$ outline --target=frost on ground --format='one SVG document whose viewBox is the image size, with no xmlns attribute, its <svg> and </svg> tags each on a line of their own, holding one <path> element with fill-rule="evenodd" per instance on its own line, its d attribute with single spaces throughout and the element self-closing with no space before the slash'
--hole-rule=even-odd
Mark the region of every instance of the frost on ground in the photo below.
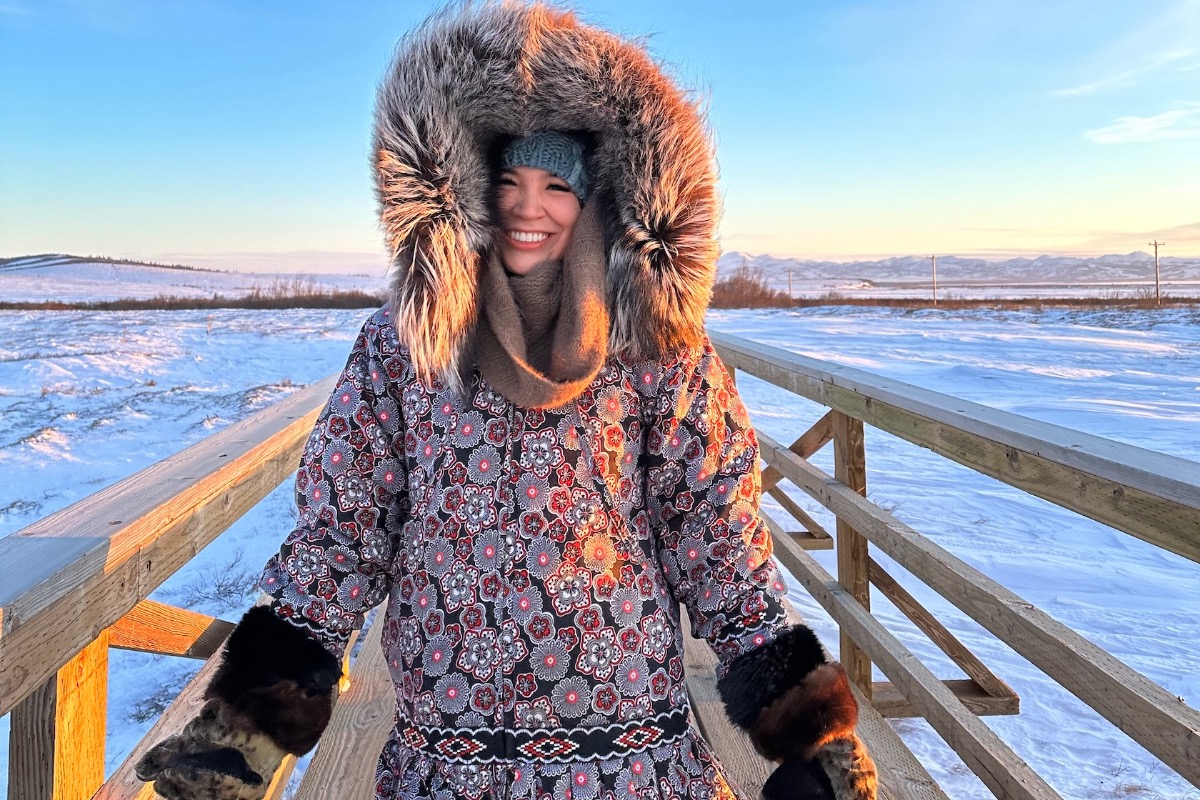
<svg viewBox="0 0 1200 800">
<path fill-rule="evenodd" d="M 0 535 L 6 535 L 172 453 L 339 368 L 367 311 L 226 311 L 222 312 L 0 313 L 0 470 L 11 478 L 0 486 Z M 710 327 L 1027 416 L 1200 462 L 1200 312 L 1178 309 L 1157 312 L 919 312 L 857 308 L 712 312 Z M 913 527 L 1194 706 L 1200 705 L 1200 614 L 1200 566 L 1000 484 L 869 427 L 866 445 L 869 496 Z M 986 718 L 987 723 L 1066 798 L 1200 798 L 1198 791 L 880 553 L 875 557 L 1023 698 L 1020 716 Z M 234 619 L 252 597 L 254 575 L 292 524 L 290 486 L 278 489 L 154 594 L 155 599 Z M 194 662 L 112 650 L 107 765 L 119 764 L 198 665 Z M 738 377 L 755 425 L 778 440 L 791 441 L 824 411 L 747 375 Z M 991 795 L 923 721 L 905 720 L 893 723 L 953 798 Z M 897 611 L 876 595 L 873 610 L 942 678 L 962 677 Z M 820 607 L 796 588 L 790 598 L 835 650 L 837 632 Z M 833 521 L 814 501 L 795 491 L 795 499 L 828 527 Z M 829 572 L 835 569 L 831 552 L 814 554 Z M 825 450 L 812 461 L 831 470 Z M 0 786 L 7 785 L 7 765 L 0 762 Z"/>
</svg>

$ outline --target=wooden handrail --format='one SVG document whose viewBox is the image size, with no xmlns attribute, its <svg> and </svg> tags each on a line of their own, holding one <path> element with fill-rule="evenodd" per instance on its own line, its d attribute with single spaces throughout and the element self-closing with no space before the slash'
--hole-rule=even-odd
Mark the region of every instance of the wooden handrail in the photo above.
<svg viewBox="0 0 1200 800">
<path fill-rule="evenodd" d="M 332 388 L 332 377 L 311 385 L 261 412 L 9 536 L 0 540 L 0 716 L 54 676 L 62 667 L 295 470 L 300 450 Z"/>
<path fill-rule="evenodd" d="M 1200 465 L 1190 461 L 1027 418 L 847 367 L 825 362 L 730 335 L 714 333 L 710 336 L 729 369 L 740 369 L 780 387 L 931 450 L 979 472 L 1190 559 L 1200 562 Z"/>
</svg>

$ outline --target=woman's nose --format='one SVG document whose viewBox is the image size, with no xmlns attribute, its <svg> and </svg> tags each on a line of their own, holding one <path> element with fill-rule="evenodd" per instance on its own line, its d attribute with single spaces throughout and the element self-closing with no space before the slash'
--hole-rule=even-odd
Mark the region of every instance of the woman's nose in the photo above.
<svg viewBox="0 0 1200 800">
<path fill-rule="evenodd" d="M 541 211 L 541 205 L 540 200 L 535 192 L 519 192 L 516 203 L 511 210 L 515 215 L 526 218 L 535 218 L 539 216 Z"/>
</svg>

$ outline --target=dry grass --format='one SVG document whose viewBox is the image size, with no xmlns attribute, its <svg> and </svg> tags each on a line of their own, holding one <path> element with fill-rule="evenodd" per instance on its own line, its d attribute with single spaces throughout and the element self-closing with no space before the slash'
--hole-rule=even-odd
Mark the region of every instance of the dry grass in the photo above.
<svg viewBox="0 0 1200 800">
<path fill-rule="evenodd" d="M 731 308 L 741 308 L 794 307 L 797 301 L 786 292 L 769 287 L 761 270 L 742 264 L 731 277 L 718 281 L 714 286 L 710 307 L 722 309 Z"/>
<path fill-rule="evenodd" d="M 1093 308 L 1146 309 L 1200 305 L 1200 297 L 1163 297 L 1161 304 L 1156 303 L 1154 293 L 1142 290 L 1130 295 L 1107 291 L 1096 297 L 1033 298 L 1015 299 L 941 297 L 935 304 L 931 297 L 851 297 L 835 292 L 829 292 L 818 297 L 791 297 L 787 292 L 770 287 L 760 269 L 742 265 L 730 278 L 716 282 L 710 307 L 721 309 L 748 308 L 802 308 L 840 305 L 916 309 L 934 308 L 948 310 L 983 309 L 1006 310 L 1040 310 L 1044 308 Z"/>
</svg>

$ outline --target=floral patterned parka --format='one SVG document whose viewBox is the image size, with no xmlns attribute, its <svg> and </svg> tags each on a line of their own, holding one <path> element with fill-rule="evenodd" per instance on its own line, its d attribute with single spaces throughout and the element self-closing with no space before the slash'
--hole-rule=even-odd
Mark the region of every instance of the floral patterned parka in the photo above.
<svg viewBox="0 0 1200 800">
<path fill-rule="evenodd" d="M 591 800 L 600 797 L 706 797 L 730 792 L 705 745 L 687 721 L 679 606 L 686 606 L 694 635 L 707 639 L 724 662 L 772 640 L 786 622 L 780 599 L 784 589 L 757 506 L 760 489 L 756 440 L 732 382 L 709 342 L 667 363 L 634 365 L 611 357 L 588 389 L 566 408 L 519 409 L 476 376 L 464 394 L 418 380 L 386 307 L 369 318 L 305 450 L 296 483 L 299 523 L 268 567 L 264 581 L 280 616 L 313 632 L 337 655 L 370 608 L 387 599 L 383 644 L 396 689 L 398 721 L 379 764 L 377 797 L 549 797 Z"/>
</svg>

